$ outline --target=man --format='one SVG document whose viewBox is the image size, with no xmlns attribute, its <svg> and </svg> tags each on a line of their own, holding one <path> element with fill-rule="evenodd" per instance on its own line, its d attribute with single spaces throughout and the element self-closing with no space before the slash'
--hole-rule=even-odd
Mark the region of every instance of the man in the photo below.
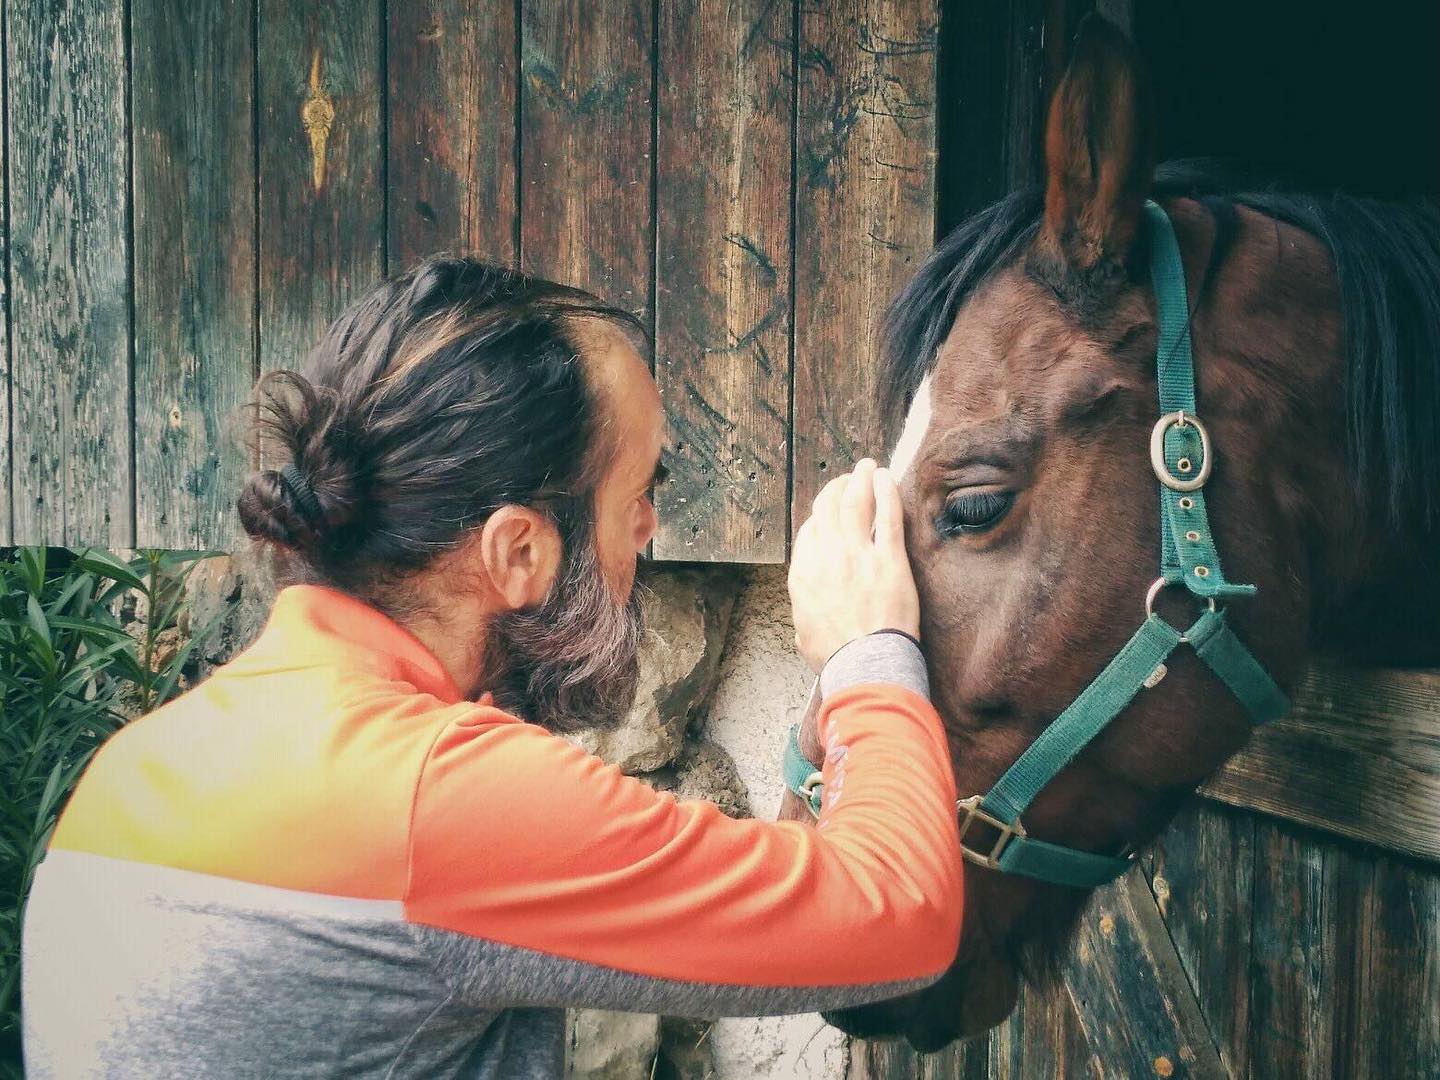
<svg viewBox="0 0 1440 1080">
<path fill-rule="evenodd" d="M 827 802 L 816 828 L 727 819 L 708 803 L 679 803 L 585 754 L 553 733 L 620 716 L 633 694 L 639 629 L 633 593 L 636 560 L 657 525 L 648 494 L 657 474 L 664 418 L 629 317 L 579 292 L 468 260 L 434 259 L 368 293 L 330 328 L 303 375 L 284 374 L 262 387 L 262 427 L 279 468 L 252 475 L 238 502 L 245 529 L 274 555 L 283 589 L 257 642 L 200 686 L 125 729 L 103 748 L 80 783 L 37 876 L 25 927 L 24 1005 L 27 1063 L 33 1077 L 138 1076 L 550 1077 L 561 1071 L 564 1005 L 703 1015 L 793 1012 L 852 1005 L 914 990 L 938 978 L 957 952 L 961 875 L 948 753 L 914 641 L 919 616 L 894 483 L 869 462 L 825 489 L 796 541 L 791 586 L 799 646 L 820 674 Z"/>
</svg>

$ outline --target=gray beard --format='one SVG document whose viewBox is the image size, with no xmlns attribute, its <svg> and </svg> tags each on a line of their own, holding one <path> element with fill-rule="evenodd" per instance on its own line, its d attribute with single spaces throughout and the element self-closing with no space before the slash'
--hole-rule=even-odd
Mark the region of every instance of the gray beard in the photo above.
<svg viewBox="0 0 1440 1080">
<path fill-rule="evenodd" d="M 535 608 L 495 616 L 487 628 L 486 659 L 480 690 L 490 690 L 499 706 L 549 730 L 567 735 L 583 728 L 613 728 L 619 724 L 634 702 L 639 672 L 639 649 L 643 634 L 641 587 L 637 584 L 627 601 L 618 600 L 607 582 L 588 531 L 582 528 L 574 538 L 556 583 L 544 602 Z"/>
</svg>

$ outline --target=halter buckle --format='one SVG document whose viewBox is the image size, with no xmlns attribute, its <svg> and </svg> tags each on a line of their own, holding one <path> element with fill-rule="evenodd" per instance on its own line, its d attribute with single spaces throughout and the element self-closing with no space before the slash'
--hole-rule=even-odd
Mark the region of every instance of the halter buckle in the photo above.
<svg viewBox="0 0 1440 1080">
<path fill-rule="evenodd" d="M 818 818 L 819 812 L 815 806 L 815 790 L 823 785 L 823 776 L 821 771 L 817 770 L 809 775 L 800 786 L 797 792 L 804 801 L 807 808 L 811 811 L 812 815 Z"/>
<path fill-rule="evenodd" d="M 1004 822 L 980 808 L 984 795 L 975 795 L 957 802 L 957 811 L 964 811 L 959 823 L 960 846 L 963 858 L 967 861 L 991 870 L 1000 870 L 999 859 L 1012 838 L 1017 837 L 1025 838 L 1027 833 L 1019 819 L 1011 823 Z M 988 855 L 966 846 L 965 838 L 971 825 L 977 820 L 998 830 L 998 835 Z"/>
<path fill-rule="evenodd" d="M 1150 440 L 1150 458 L 1153 471 L 1161 484 L 1176 492 L 1192 492 L 1200 489 L 1206 484 L 1211 474 L 1213 461 L 1212 447 L 1207 429 L 1195 416 L 1186 414 L 1183 409 L 1162 416 L 1153 427 Z M 1201 439 L 1202 458 L 1197 475 L 1192 478 L 1178 477 L 1171 472 L 1165 458 L 1164 436 L 1172 426 L 1177 427 L 1194 426 Z"/>
</svg>

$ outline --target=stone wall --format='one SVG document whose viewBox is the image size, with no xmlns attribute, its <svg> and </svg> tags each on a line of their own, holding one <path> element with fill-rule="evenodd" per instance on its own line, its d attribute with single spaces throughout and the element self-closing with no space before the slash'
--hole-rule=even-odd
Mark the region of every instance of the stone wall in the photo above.
<svg viewBox="0 0 1440 1080">
<path fill-rule="evenodd" d="M 581 733 L 575 740 L 627 772 L 683 798 L 707 798 L 731 816 L 773 817 L 781 799 L 779 764 L 786 729 L 799 718 L 811 677 L 794 651 L 784 568 L 663 567 L 651 576 L 646 601 L 647 633 L 637 703 L 622 723 L 610 731 Z M 692 1080 L 782 1080 L 844 1076 L 844 1039 L 815 1016 L 723 1019 L 713 1023 L 587 1010 L 573 1014 L 569 1043 L 570 1075 L 578 1080 L 644 1080 L 650 1076 Z M 216 558 L 198 570 L 192 582 L 191 628 L 205 635 L 196 648 L 197 678 L 244 647 L 259 629 L 269 605 L 269 592 L 255 568 Z"/>
</svg>

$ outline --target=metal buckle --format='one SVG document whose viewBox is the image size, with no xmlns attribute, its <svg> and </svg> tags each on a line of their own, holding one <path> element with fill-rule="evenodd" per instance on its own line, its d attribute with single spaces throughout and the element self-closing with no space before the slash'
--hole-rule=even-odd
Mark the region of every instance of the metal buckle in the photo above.
<svg viewBox="0 0 1440 1080">
<path fill-rule="evenodd" d="M 800 786 L 798 794 L 800 794 L 811 813 L 818 818 L 820 812 L 815 808 L 814 790 L 823 784 L 823 774 L 818 770 L 811 773 Z"/>
<path fill-rule="evenodd" d="M 988 869 L 1000 870 L 998 861 L 1004 850 L 1013 837 L 1027 837 L 1027 832 L 1018 818 L 1012 823 L 1005 823 L 980 808 L 984 796 L 976 795 L 957 801 L 957 811 L 965 811 L 959 825 L 961 851 L 965 860 Z M 999 834 L 989 854 L 984 854 L 966 846 L 964 841 L 970 826 L 977 819 L 982 823 L 997 829 Z"/>
<path fill-rule="evenodd" d="M 1153 471 L 1161 483 L 1172 490 L 1180 492 L 1192 492 L 1198 490 L 1206 484 L 1212 471 L 1213 455 L 1208 431 L 1198 419 L 1181 410 L 1161 416 L 1153 428 L 1150 440 L 1150 458 Z M 1185 427 L 1192 424 L 1200 435 L 1203 459 L 1197 475 L 1190 479 L 1178 477 L 1171 473 L 1165 460 L 1164 449 L 1164 436 L 1171 426 Z"/>
</svg>

